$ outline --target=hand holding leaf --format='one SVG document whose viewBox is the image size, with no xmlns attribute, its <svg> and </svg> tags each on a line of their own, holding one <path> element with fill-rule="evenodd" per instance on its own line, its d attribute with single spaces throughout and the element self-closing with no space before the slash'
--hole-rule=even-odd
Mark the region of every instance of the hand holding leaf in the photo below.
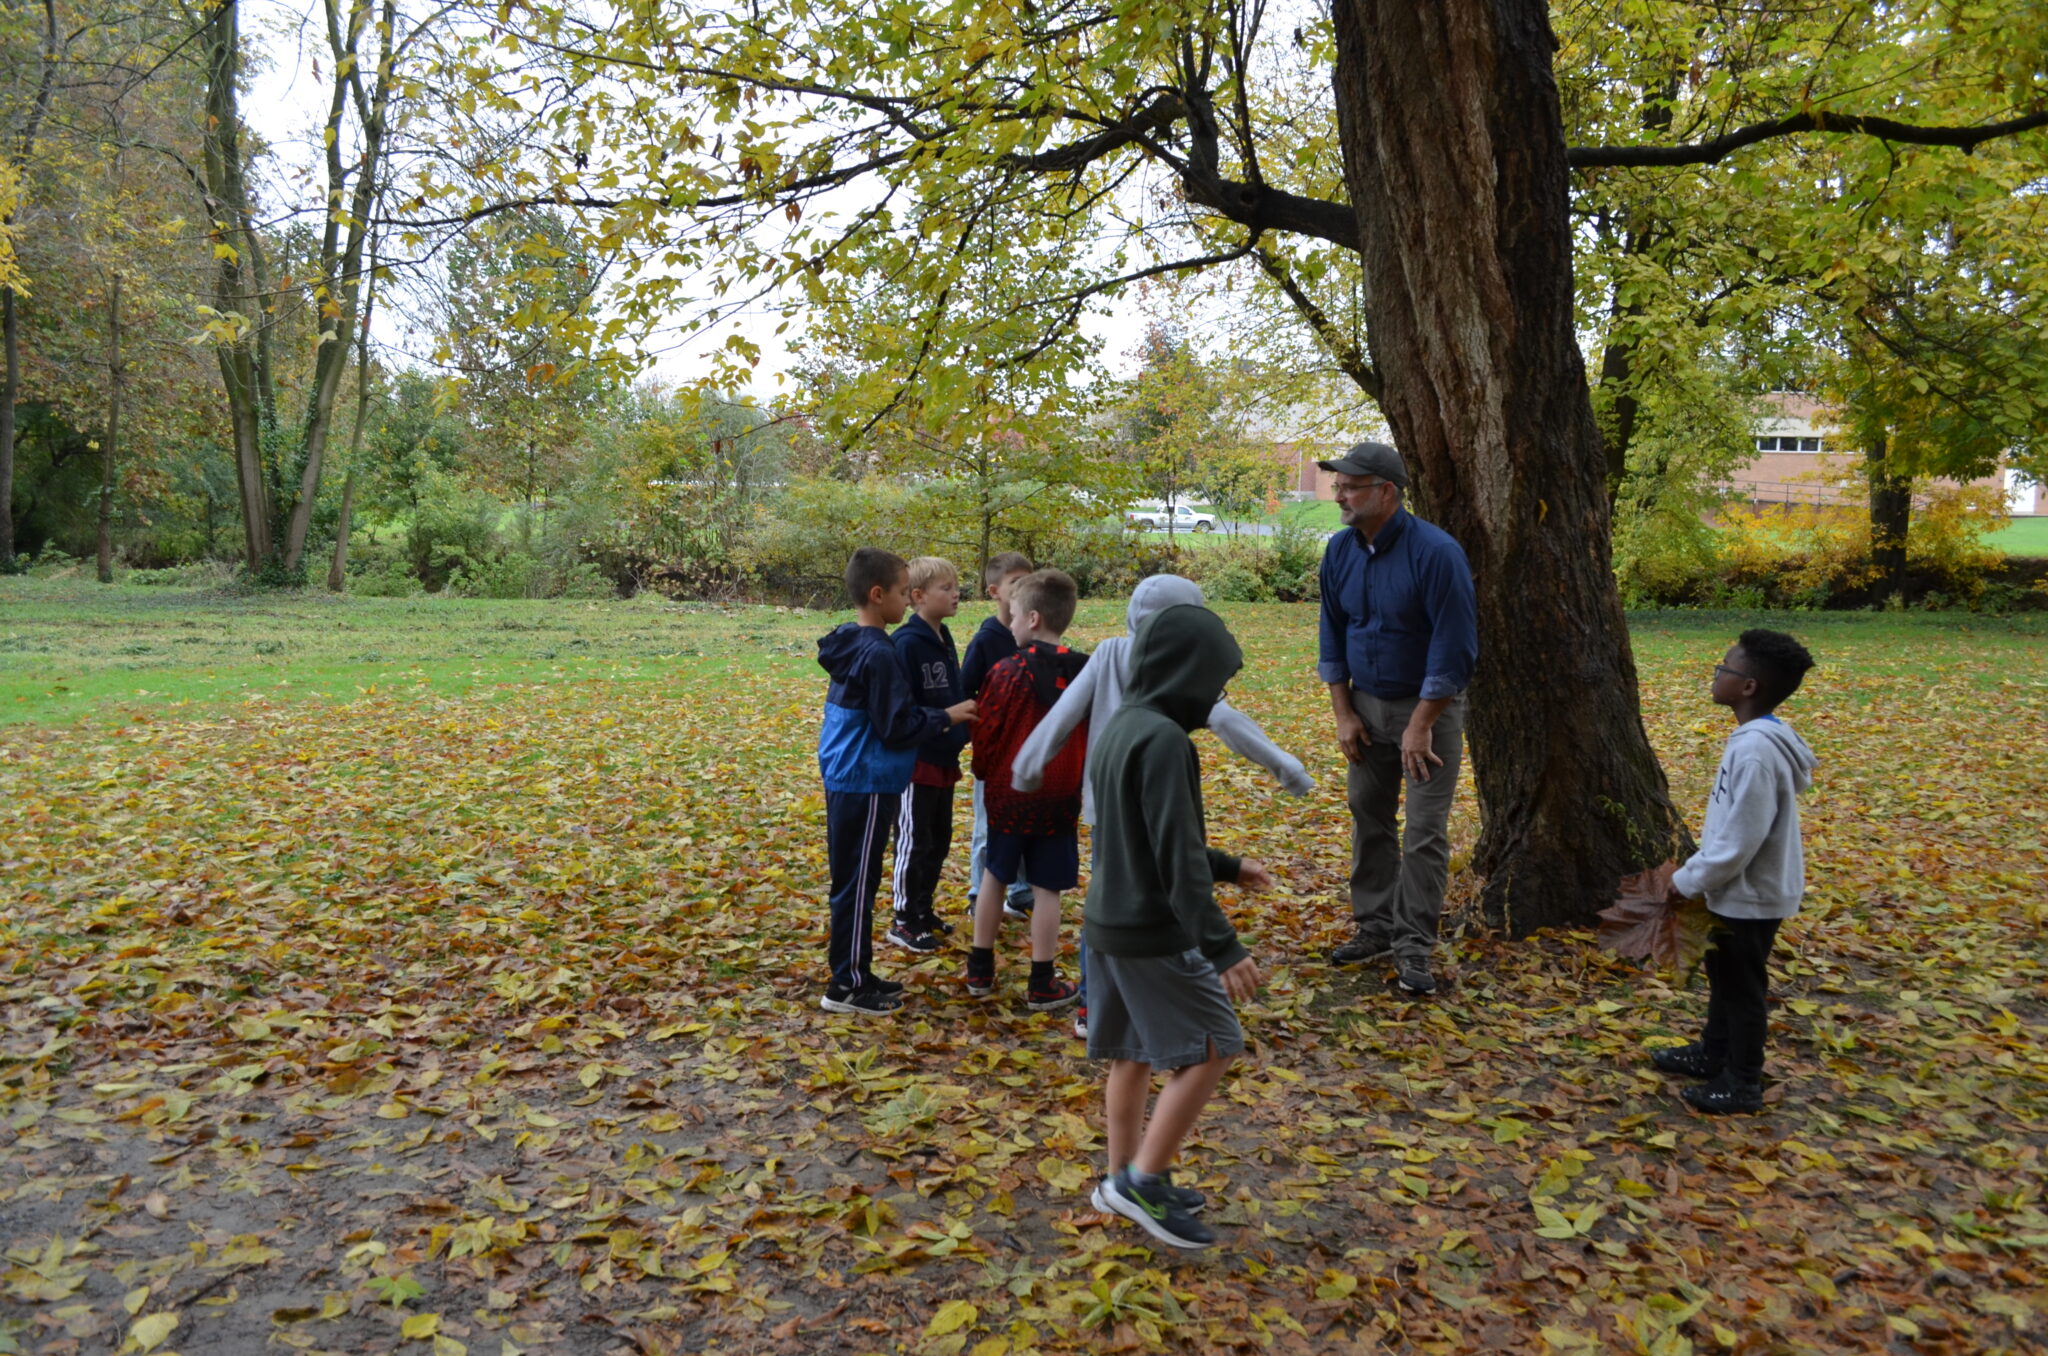
<svg viewBox="0 0 2048 1356">
<path fill-rule="evenodd" d="M 1599 913 L 1598 943 L 1624 957 L 1649 960 L 1674 972 L 1683 983 L 1699 965 L 1708 945 L 1710 916 L 1703 902 L 1682 897 L 1671 884 L 1678 864 L 1669 860 L 1663 865 L 1621 879 L 1615 903 Z"/>
</svg>

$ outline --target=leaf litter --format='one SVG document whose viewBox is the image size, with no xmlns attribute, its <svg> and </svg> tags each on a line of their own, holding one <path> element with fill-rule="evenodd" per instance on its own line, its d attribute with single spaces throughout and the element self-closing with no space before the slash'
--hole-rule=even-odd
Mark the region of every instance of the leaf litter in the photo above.
<svg viewBox="0 0 2048 1356">
<path fill-rule="evenodd" d="M 895 965 L 913 1001 L 893 1025 L 860 1024 L 814 1011 L 823 923 L 813 670 L 796 654 L 674 691 L 591 679 L 443 698 L 424 693 L 0 732 L 0 1351 L 849 1352 L 1281 1351 L 2024 1351 L 2048 1333 L 2043 925 L 2048 923 L 2048 655 L 1922 634 L 1909 654 L 1838 631 L 1829 672 L 1789 713 L 1823 762 L 1805 811 L 1811 894 L 1774 958 L 1770 1109 L 1718 1123 L 1687 1114 L 1645 1054 L 1696 1029 L 1704 992 L 1597 948 L 1591 931 L 1506 943 L 1461 913 L 1474 882 L 1456 875 L 1443 994 L 1431 1005 L 1398 1000 L 1375 971 L 1330 972 L 1315 958 L 1345 934 L 1346 820 L 1301 609 L 1225 608 L 1259 671 L 1243 701 L 1322 781 L 1305 806 L 1204 743 L 1216 838 L 1277 866 L 1279 892 L 1228 901 L 1272 976 L 1246 1020 L 1253 1047 L 1196 1133 L 1182 1175 L 1212 1195 L 1222 1249 L 1170 1256 L 1085 1201 L 1100 1160 L 1099 1083 L 1062 1021 L 960 996 L 957 952 Z M 1644 644 L 1646 718 L 1682 805 L 1696 816 L 1723 737 L 1699 673 L 1725 639 L 1700 631 Z M 1460 865 L 1477 831 L 1468 790 L 1453 825 Z"/>
</svg>

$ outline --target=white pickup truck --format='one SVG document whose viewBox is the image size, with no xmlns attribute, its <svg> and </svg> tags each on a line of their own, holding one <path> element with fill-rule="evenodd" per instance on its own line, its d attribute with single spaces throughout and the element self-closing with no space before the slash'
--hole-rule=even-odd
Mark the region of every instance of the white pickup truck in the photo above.
<svg viewBox="0 0 2048 1356">
<path fill-rule="evenodd" d="M 1126 527 L 1139 531 L 1170 530 L 1176 532 L 1210 532 L 1216 530 L 1218 521 L 1214 514 L 1197 511 L 1185 504 L 1174 504 L 1169 508 L 1163 505 L 1150 507 L 1139 505 L 1126 512 Z"/>
</svg>

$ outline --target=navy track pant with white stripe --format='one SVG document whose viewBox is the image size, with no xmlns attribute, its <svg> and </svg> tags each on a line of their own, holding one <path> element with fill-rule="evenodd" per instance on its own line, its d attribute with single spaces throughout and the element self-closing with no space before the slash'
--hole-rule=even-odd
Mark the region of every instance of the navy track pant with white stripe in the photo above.
<svg viewBox="0 0 2048 1356">
<path fill-rule="evenodd" d="M 914 783 L 901 799 L 897 828 L 893 882 L 893 909 L 896 922 L 912 930 L 922 930 L 936 920 L 934 897 L 953 839 L 953 786 Z"/>
<path fill-rule="evenodd" d="M 887 843 L 899 814 L 899 795 L 883 793 L 838 792 L 826 791 L 827 848 L 830 877 L 828 961 L 833 989 L 851 991 L 865 986 L 872 976 L 873 917 Z"/>
</svg>

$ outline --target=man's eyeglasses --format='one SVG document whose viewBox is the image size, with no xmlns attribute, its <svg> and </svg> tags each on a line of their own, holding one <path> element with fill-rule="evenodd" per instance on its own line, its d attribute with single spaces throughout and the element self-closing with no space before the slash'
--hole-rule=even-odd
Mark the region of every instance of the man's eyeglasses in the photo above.
<svg viewBox="0 0 2048 1356">
<path fill-rule="evenodd" d="M 1747 680 L 1754 680 L 1754 675 L 1733 668 L 1724 664 L 1717 663 L 1714 667 L 1714 673 L 1716 677 L 1726 673 Z"/>
</svg>

